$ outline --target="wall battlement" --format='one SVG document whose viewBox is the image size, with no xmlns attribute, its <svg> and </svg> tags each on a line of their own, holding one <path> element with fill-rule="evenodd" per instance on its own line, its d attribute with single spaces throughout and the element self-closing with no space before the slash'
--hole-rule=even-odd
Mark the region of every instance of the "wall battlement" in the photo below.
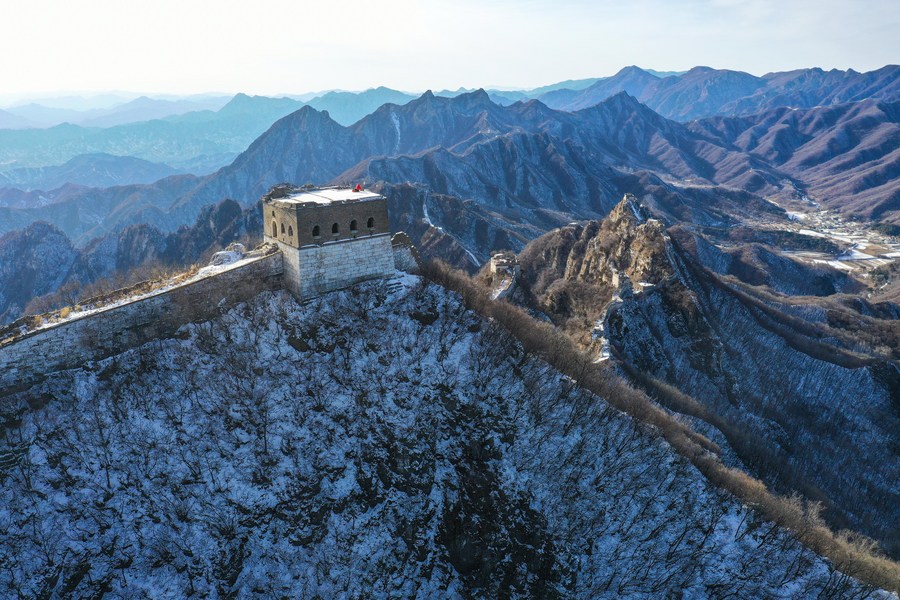
<svg viewBox="0 0 900 600">
<path fill-rule="evenodd" d="M 49 325 L 28 328 L 18 322 L 0 331 L 0 397 L 29 386 L 57 372 L 111 356 L 153 340 L 172 336 L 185 324 L 209 319 L 238 303 L 249 300 L 262 291 L 286 289 L 302 300 L 363 281 L 393 275 L 397 264 L 408 271 L 417 268 L 417 259 L 406 235 L 398 235 L 397 245 L 393 246 L 384 196 L 357 188 L 320 188 L 306 189 L 281 185 L 264 197 L 263 208 L 266 219 L 266 246 L 247 255 L 233 266 L 213 267 L 217 272 L 207 273 L 153 293 L 145 283 L 119 292 L 125 300 Z"/>
<path fill-rule="evenodd" d="M 155 339 L 170 337 L 184 324 L 211 318 L 234 305 L 252 298 L 262 291 L 281 289 L 283 269 L 282 253 L 269 252 L 252 253 L 238 265 L 166 290 L 32 331 L 26 332 L 0 347 L 0 396 L 31 385 L 59 371 L 77 367 L 89 361 L 100 360 Z"/>
</svg>

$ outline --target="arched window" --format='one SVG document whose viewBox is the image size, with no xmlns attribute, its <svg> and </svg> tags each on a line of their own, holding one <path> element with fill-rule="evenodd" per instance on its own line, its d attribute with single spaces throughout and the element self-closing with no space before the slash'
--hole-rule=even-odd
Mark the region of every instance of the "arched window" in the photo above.
<svg viewBox="0 0 900 600">
<path fill-rule="evenodd" d="M 352 220 L 350 224 L 350 229 L 351 233 L 355 233 L 358 229 L 358 225 L 357 220 Z"/>
<path fill-rule="evenodd" d="M 272 213 L 272 217 L 275 217 L 276 215 L 275 211 L 273 209 Z"/>
<path fill-rule="evenodd" d="M 278 229 L 277 222 L 273 220 L 272 225 L 272 237 L 277 237 L 278 235 Z"/>
<path fill-rule="evenodd" d="M 369 217 L 367 221 L 367 228 L 371 230 L 372 229 L 374 229 L 375 225 L 375 221 L 373 217 Z"/>
<path fill-rule="evenodd" d="M 334 223 L 331 230 L 333 232 L 331 233 L 335 235 L 339 234 L 339 227 L 338 223 Z"/>
<path fill-rule="evenodd" d="M 289 237 L 293 237 L 293 231 L 292 226 L 289 226 L 288 229 L 288 235 Z"/>
<path fill-rule="evenodd" d="M 320 229 L 319 225 L 315 225 L 312 231 L 312 235 L 315 239 L 316 238 L 320 237 Z"/>
<path fill-rule="evenodd" d="M 280 227 L 282 235 L 283 234 L 285 233 L 285 227 L 283 223 L 282 223 Z"/>
</svg>

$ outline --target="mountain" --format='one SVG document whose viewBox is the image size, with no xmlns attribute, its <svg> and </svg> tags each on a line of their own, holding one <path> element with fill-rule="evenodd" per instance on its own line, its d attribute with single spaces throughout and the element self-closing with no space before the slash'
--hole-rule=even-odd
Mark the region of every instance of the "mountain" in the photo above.
<svg viewBox="0 0 900 600">
<path fill-rule="evenodd" d="M 758 118 L 761 129 L 794 111 L 731 120 L 717 119 L 686 125 L 662 117 L 622 92 L 596 106 L 573 113 L 552 110 L 534 99 L 504 107 L 494 104 L 484 90 L 447 99 L 428 93 L 402 106 L 388 104 L 347 128 L 308 105 L 278 121 L 230 165 L 207 177 L 173 176 L 148 185 L 90 189 L 68 186 L 47 194 L 0 192 L 0 231 L 14 231 L 40 219 L 58 226 L 79 247 L 132 225 L 149 224 L 167 233 L 196 220 L 205 207 L 229 197 L 249 207 L 278 182 L 365 183 L 386 193 L 398 227 L 408 231 L 426 256 L 451 256 L 454 263 L 474 270 L 496 249 L 521 250 L 529 240 L 570 221 L 602 218 L 625 192 L 637 193 L 661 178 L 674 188 L 723 185 L 753 193 L 736 194 L 719 189 L 708 197 L 709 204 L 679 202 L 668 209 L 673 218 L 716 227 L 727 221 L 719 203 L 758 207 L 764 221 L 785 221 L 785 213 L 755 194 L 803 204 L 803 194 L 828 180 L 806 177 L 817 171 L 783 160 L 749 142 L 740 132 L 752 130 Z M 810 110 L 796 139 L 821 135 L 838 139 L 868 126 L 889 143 L 861 145 L 857 196 L 892 192 L 892 179 L 879 191 L 884 179 L 866 179 L 864 175 L 884 162 L 878 153 L 861 149 L 879 147 L 890 151 L 896 123 L 890 105 L 859 104 Z M 854 205 L 854 195 L 830 201 L 862 212 L 865 202 Z M 237 98 L 228 111 L 254 104 L 253 98 Z M 832 111 L 848 116 L 832 132 Z M 885 209 L 879 215 L 887 221 L 898 214 Z"/>
<path fill-rule="evenodd" d="M 890 101 L 900 99 L 900 66 L 890 65 L 864 74 L 850 69 L 843 71 L 835 69 L 826 72 L 821 69 L 807 69 L 778 73 L 772 73 L 762 76 L 767 86 L 751 96 L 737 100 L 723 108 L 723 114 L 741 114 L 754 113 L 781 107 L 807 108 L 857 102 L 869 99 Z"/>
<path fill-rule="evenodd" d="M 0 129 L 22 129 L 32 127 L 33 123 L 27 119 L 21 117 L 9 111 L 0 109 Z"/>
<path fill-rule="evenodd" d="M 262 97 L 251 97 L 239 94 L 217 111 L 204 110 L 147 121 L 104 128 L 87 127 L 65 124 L 46 129 L 16 130 L 0 130 L 0 162 L 8 168 L 23 167 L 37 167 L 62 164 L 78 155 L 102 153 L 139 158 L 148 161 L 167 164 L 177 169 L 203 174 L 214 170 L 229 162 L 275 121 L 300 107 L 302 103 L 288 99 L 273 99 Z"/>
<path fill-rule="evenodd" d="M 735 231 L 744 222 L 760 222 L 739 207 L 720 203 L 730 218 L 722 229 L 702 228 L 689 221 L 670 226 L 658 218 L 702 191 L 672 190 L 645 184 L 646 204 L 628 196 L 603 221 L 562 228 L 531 242 L 519 256 L 523 303 L 546 314 L 583 346 L 599 353 L 602 339 L 610 359 L 667 407 L 697 420 L 719 431 L 713 438 L 730 447 L 741 464 L 783 493 L 799 492 L 824 504 L 824 514 L 834 527 L 858 530 L 877 539 L 894 557 L 900 552 L 896 476 L 899 465 L 895 450 L 900 394 L 900 327 L 900 305 L 876 304 L 854 296 L 864 286 L 830 267 L 799 262 L 788 257 L 773 243 L 726 244 L 716 231 Z M 790 243 L 811 245 L 816 240 L 796 238 Z"/>
<path fill-rule="evenodd" d="M 70 241 L 63 232 L 45 223 L 34 223 L 20 231 L 0 236 L 0 315 L 3 321 L 10 321 L 21 315 L 26 304 L 33 298 L 56 292 L 61 286 L 73 264 L 76 253 Z"/>
<path fill-rule="evenodd" d="M 118 185 L 151 183 L 180 172 L 166 165 L 155 163 L 132 157 L 120 156 L 99 153 L 77 156 L 62 165 L 53 167 L 19 168 L 0 172 L 0 187 L 14 187 L 24 191 L 39 190 L 55 190 L 67 184 L 91 187 L 109 187 Z"/>
<path fill-rule="evenodd" d="M 803 110 L 779 108 L 746 118 L 714 118 L 691 123 L 690 128 L 696 132 L 715 137 L 717 142 L 758 157 L 792 177 L 805 195 L 830 208 L 854 213 L 870 218 L 897 222 L 900 218 L 900 190 L 896 184 L 900 175 L 900 100 L 892 102 L 867 101 Z"/>
<path fill-rule="evenodd" d="M 256 206 L 244 211 L 234 200 L 225 200 L 203 209 L 194 223 L 167 234 L 146 224 L 133 225 L 116 232 L 92 240 L 82 248 L 76 248 L 62 231 L 44 222 L 34 223 L 23 229 L 0 237 L 0 322 L 8 322 L 26 313 L 44 312 L 72 304 L 84 297 L 103 291 L 97 288 L 120 287 L 169 269 L 184 269 L 236 241 L 249 242 L 250 238 L 259 239 L 262 227 L 260 209 Z"/>
<path fill-rule="evenodd" d="M 332 91 L 307 101 L 306 104 L 320 111 L 327 111 L 330 117 L 342 125 L 346 126 L 354 123 L 383 105 L 388 103 L 401 105 L 413 100 L 415 96 L 384 87 L 380 87 L 357 93 Z"/>
<path fill-rule="evenodd" d="M 437 192 L 462 201 L 472 200 L 493 214 L 514 211 L 522 227 L 546 229 L 578 218 L 599 218 L 615 204 L 621 193 L 613 181 L 624 173 L 642 168 L 688 184 L 720 184 L 769 195 L 800 196 L 803 189 L 817 184 L 813 179 L 801 180 L 767 157 L 743 150 L 713 127 L 687 126 L 661 117 L 623 92 L 598 105 L 572 114 L 551 110 L 536 100 L 499 107 L 482 91 L 445 99 L 429 93 L 403 106 L 387 104 L 348 128 L 308 106 L 279 121 L 228 166 L 207 178 L 168 178 L 151 186 L 69 194 L 57 200 L 54 208 L 0 209 L 0 224 L 7 232 L 37 219 L 52 222 L 80 243 L 131 223 L 149 223 L 169 231 L 195 219 L 201 207 L 229 197 L 246 204 L 254 202 L 274 184 L 285 181 L 304 182 L 427 182 Z M 467 249 L 483 260 L 492 247 L 480 244 Z M 521 240 L 523 232 L 510 229 L 502 235 Z M 101 208 L 108 217 L 99 221 L 92 216 Z M 818 131 L 827 128 L 826 123 L 812 119 Z M 450 230 L 460 239 L 468 234 Z M 893 213 L 882 211 L 882 218 L 890 218 Z M 885 118 L 887 129 L 897 126 Z M 850 208 L 853 197 L 842 200 Z"/>
<path fill-rule="evenodd" d="M 180 329 L 176 339 L 159 339 L 5 396 L 2 413 L 8 434 L 0 440 L 0 558 L 7 567 L 4 590 L 20 596 L 90 596 L 331 597 L 348 596 L 563 598 L 729 594 L 740 597 L 865 595 L 871 590 L 798 543 L 794 535 L 713 485 L 654 430 L 612 408 L 635 391 L 611 386 L 609 397 L 596 396 L 528 351 L 501 326 L 466 309 L 460 298 L 435 285 L 405 277 L 399 286 L 364 285 L 301 305 L 284 293 L 266 292 L 218 317 Z M 708 465 L 717 461 L 715 445 L 705 440 Z"/>
<path fill-rule="evenodd" d="M 167 117 L 194 111 L 209 110 L 218 110 L 228 101 L 227 97 L 213 96 L 192 97 L 174 100 L 143 96 L 126 102 L 116 102 L 111 106 L 79 109 L 61 106 L 49 106 L 36 101 L 8 108 L 8 112 L 24 119 L 34 127 L 47 128 L 65 123 L 76 124 L 86 127 L 106 127 Z"/>
<path fill-rule="evenodd" d="M 198 99 L 165 100 L 143 96 L 108 110 L 101 114 L 76 122 L 85 127 L 107 127 L 164 118 L 170 116 L 205 110 L 219 110 L 230 100 L 226 97 L 206 97 Z"/>
<path fill-rule="evenodd" d="M 571 90 L 581 90 L 589 87 L 604 78 L 585 78 L 587 79 L 567 80 L 529 90 L 526 93 L 533 98 L 539 98 L 541 95 L 551 91 L 564 89 Z"/>
<path fill-rule="evenodd" d="M 562 89 L 543 94 L 539 98 L 551 108 L 573 111 L 593 105 L 619 92 L 626 91 L 664 117 L 682 122 L 719 115 L 730 116 L 754 114 L 779 107 L 806 108 L 857 102 L 868 99 L 894 101 L 900 99 L 900 66 L 888 65 L 880 69 L 868 72 L 810 69 L 780 73 L 771 73 L 761 77 L 737 71 L 712 69 L 708 67 L 696 67 L 684 73 L 660 77 L 634 66 L 623 69 L 613 77 L 600 80 L 582 91 Z"/>
<path fill-rule="evenodd" d="M 539 100 L 552 107 L 560 106 L 566 110 L 573 111 L 593 106 L 619 93 L 624 92 L 636 98 L 642 98 L 648 87 L 657 83 L 659 78 L 635 66 L 624 68 L 611 77 L 598 80 L 593 84 L 579 91 L 572 88 L 566 88 L 551 90 L 538 96 Z"/>
</svg>

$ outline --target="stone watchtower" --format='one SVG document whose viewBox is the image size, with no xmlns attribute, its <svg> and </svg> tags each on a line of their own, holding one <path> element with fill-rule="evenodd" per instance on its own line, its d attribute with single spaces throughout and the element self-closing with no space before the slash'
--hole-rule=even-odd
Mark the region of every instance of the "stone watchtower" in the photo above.
<svg viewBox="0 0 900 600">
<path fill-rule="evenodd" d="M 382 195 L 360 188 L 319 188 L 276 186 L 263 199 L 265 232 L 264 241 L 277 244 L 283 254 L 284 286 L 299 298 L 303 299 L 348 286 L 364 280 L 388 276 L 395 271 L 386 199 Z"/>
</svg>

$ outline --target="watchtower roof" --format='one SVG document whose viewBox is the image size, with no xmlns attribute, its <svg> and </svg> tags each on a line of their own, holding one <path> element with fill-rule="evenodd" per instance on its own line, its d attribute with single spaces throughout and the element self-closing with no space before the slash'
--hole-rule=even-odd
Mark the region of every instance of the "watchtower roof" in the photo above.
<svg viewBox="0 0 900 600">
<path fill-rule="evenodd" d="M 306 206 L 322 206 L 338 204 L 345 204 L 384 199 L 382 195 L 365 189 L 345 187 L 326 187 L 309 189 L 297 188 L 283 191 L 284 195 L 277 197 L 270 196 L 266 201 L 282 208 L 294 208 Z"/>
</svg>

